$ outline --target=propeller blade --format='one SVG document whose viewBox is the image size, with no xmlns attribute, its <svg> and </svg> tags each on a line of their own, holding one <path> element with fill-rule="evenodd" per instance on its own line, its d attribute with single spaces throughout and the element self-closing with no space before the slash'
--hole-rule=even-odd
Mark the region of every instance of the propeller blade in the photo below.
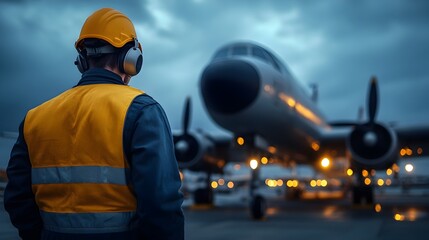
<svg viewBox="0 0 429 240">
<path fill-rule="evenodd" d="M 183 117 L 183 133 L 186 135 L 188 133 L 189 123 L 190 122 L 191 100 L 189 96 L 186 99 L 184 108 Z"/>
<path fill-rule="evenodd" d="M 368 102 L 368 111 L 369 123 L 374 123 L 377 112 L 378 102 L 378 93 L 377 80 L 375 76 L 374 75 L 371 79 L 370 87 L 369 91 Z"/>
</svg>

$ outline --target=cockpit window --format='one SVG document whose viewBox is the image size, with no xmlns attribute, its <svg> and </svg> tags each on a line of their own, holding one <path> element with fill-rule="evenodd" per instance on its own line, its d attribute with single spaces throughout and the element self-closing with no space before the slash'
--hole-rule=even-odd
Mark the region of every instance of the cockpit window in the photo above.
<svg viewBox="0 0 429 240">
<path fill-rule="evenodd" d="M 259 58 L 268 63 L 278 70 L 280 71 L 280 67 L 275 58 L 268 52 L 264 49 L 260 47 L 256 46 L 253 46 L 252 49 L 252 55 Z"/>
<path fill-rule="evenodd" d="M 270 59 L 270 61 L 274 67 L 275 68 L 280 71 L 280 67 L 278 62 L 276 58 L 268 52 L 267 53 Z"/>
<path fill-rule="evenodd" d="M 228 48 L 225 48 L 221 49 L 217 52 L 213 58 L 215 59 L 227 57 L 228 53 Z"/>
<path fill-rule="evenodd" d="M 243 45 L 245 46 L 241 45 L 243 46 L 234 46 L 232 49 L 232 55 L 248 55 L 247 48 L 247 46 Z"/>
<path fill-rule="evenodd" d="M 264 61 L 269 62 L 268 58 L 267 58 L 265 53 L 263 49 L 259 47 L 254 47 L 256 46 L 252 47 L 252 55 L 259 58 Z"/>
</svg>

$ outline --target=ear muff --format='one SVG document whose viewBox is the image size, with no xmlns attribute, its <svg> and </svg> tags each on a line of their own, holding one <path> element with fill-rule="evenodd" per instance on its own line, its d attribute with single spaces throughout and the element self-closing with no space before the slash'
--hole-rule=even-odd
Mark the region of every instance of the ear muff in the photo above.
<svg viewBox="0 0 429 240">
<path fill-rule="evenodd" d="M 75 62 L 74 63 L 77 67 L 80 72 L 83 73 L 89 69 L 89 65 L 87 59 L 86 61 L 86 56 L 80 51 L 77 52 L 79 53 L 78 55 Z"/>
<path fill-rule="evenodd" d="M 124 73 L 128 75 L 133 76 L 137 75 L 140 71 L 143 63 L 143 56 L 138 43 L 137 39 L 134 39 L 134 46 L 133 46 L 129 48 L 124 48 L 124 50 L 120 52 L 118 59 L 118 62 L 119 70 Z"/>
</svg>

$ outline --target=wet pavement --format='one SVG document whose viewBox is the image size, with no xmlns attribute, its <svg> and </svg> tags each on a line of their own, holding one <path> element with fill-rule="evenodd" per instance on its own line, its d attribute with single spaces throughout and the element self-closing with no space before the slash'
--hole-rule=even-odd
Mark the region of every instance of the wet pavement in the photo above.
<svg viewBox="0 0 429 240">
<path fill-rule="evenodd" d="M 269 240 L 284 239 L 378 239 L 428 239 L 429 229 L 429 195 L 419 195 L 378 194 L 375 199 L 378 206 L 352 206 L 348 198 L 342 199 L 307 200 L 301 201 L 286 201 L 281 198 L 275 198 L 268 201 L 267 217 L 261 221 L 252 220 L 249 214 L 246 201 L 241 197 L 230 195 L 217 195 L 214 208 L 200 207 L 195 207 L 187 201 L 184 206 L 184 210 L 186 218 L 186 239 L 190 240 L 203 239 L 209 240 L 214 239 L 233 240 L 242 239 L 250 240 L 257 239 Z M 10 223 L 8 216 L 3 207 L 3 201 L 0 195 L 0 240 L 6 240 L 19 239 L 16 231 Z"/>
</svg>

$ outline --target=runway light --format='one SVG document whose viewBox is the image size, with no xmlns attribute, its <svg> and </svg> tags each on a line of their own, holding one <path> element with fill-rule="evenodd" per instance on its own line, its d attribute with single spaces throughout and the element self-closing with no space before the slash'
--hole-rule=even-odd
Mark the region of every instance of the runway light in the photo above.
<svg viewBox="0 0 429 240">
<path fill-rule="evenodd" d="M 234 187 L 234 183 L 231 181 L 229 181 L 227 185 L 228 188 L 232 189 Z"/>
<path fill-rule="evenodd" d="M 224 179 L 220 178 L 218 181 L 218 183 L 220 186 L 224 185 L 225 182 Z"/>
<path fill-rule="evenodd" d="M 417 150 L 417 152 L 420 156 L 423 152 L 423 150 L 420 146 Z"/>
<path fill-rule="evenodd" d="M 251 161 L 250 159 L 250 164 L 249 164 L 251 168 L 251 169 L 255 170 L 258 166 L 258 161 L 256 159 L 252 159 Z"/>
<path fill-rule="evenodd" d="M 314 151 L 318 151 L 320 147 L 318 143 L 314 142 L 311 144 L 311 146 Z"/>
<path fill-rule="evenodd" d="M 216 181 L 212 181 L 211 183 L 211 187 L 214 189 L 216 189 L 218 187 L 218 183 Z"/>
<path fill-rule="evenodd" d="M 353 174 L 353 170 L 349 168 L 348 170 L 347 168 L 347 172 L 346 172 L 348 176 L 352 176 Z"/>
<path fill-rule="evenodd" d="M 397 214 L 394 215 L 394 219 L 397 221 L 403 221 L 405 217 L 402 215 L 397 213 Z"/>
<path fill-rule="evenodd" d="M 385 185 L 386 184 L 388 186 L 390 186 L 392 182 L 391 179 L 386 179 Z"/>
<path fill-rule="evenodd" d="M 298 187 L 298 183 L 299 184 L 298 180 L 293 180 L 293 187 Z"/>
<path fill-rule="evenodd" d="M 310 183 L 311 188 L 312 187 L 316 187 L 317 183 L 316 180 L 311 180 Z"/>
<path fill-rule="evenodd" d="M 367 170 L 362 170 L 362 176 L 364 177 L 368 177 L 369 173 Z"/>
<path fill-rule="evenodd" d="M 277 181 L 277 185 L 279 186 L 283 186 L 283 180 L 279 179 Z"/>
<path fill-rule="evenodd" d="M 382 209 L 381 204 L 376 204 L 375 206 L 375 210 L 378 214 L 379 211 L 380 213 Z"/>
<path fill-rule="evenodd" d="M 402 148 L 400 151 L 400 155 L 403 156 L 407 155 L 406 154 L 406 149 Z"/>
<path fill-rule="evenodd" d="M 408 172 L 412 172 L 414 167 L 413 166 L 413 165 L 409 163 L 405 165 L 405 170 Z"/>
<path fill-rule="evenodd" d="M 322 181 L 321 179 L 321 185 L 322 187 L 326 187 L 328 183 L 327 184 L 327 180 L 323 179 Z"/>
<path fill-rule="evenodd" d="M 316 182 L 317 187 L 318 186 L 321 186 L 321 180 L 319 178 Z"/>
<path fill-rule="evenodd" d="M 277 187 L 277 181 L 272 179 L 269 179 L 267 183 L 268 186 L 271 187 Z"/>
<path fill-rule="evenodd" d="M 366 186 L 367 185 L 370 185 L 371 183 L 371 179 L 369 178 L 365 178 L 364 182 Z"/>
<path fill-rule="evenodd" d="M 383 179 L 379 179 L 378 178 L 377 183 L 379 186 L 383 186 L 384 184 L 384 180 Z"/>
<path fill-rule="evenodd" d="M 329 159 L 325 157 L 325 159 L 324 157 L 321 161 L 321 165 L 324 169 L 325 168 L 329 167 L 330 163 L 330 160 Z"/>
<path fill-rule="evenodd" d="M 238 137 L 237 140 L 237 144 L 241 145 L 240 146 L 244 145 L 244 141 L 245 142 L 243 137 Z"/>
<path fill-rule="evenodd" d="M 286 184 L 288 187 L 292 187 L 293 185 L 293 181 L 292 180 L 288 180 Z"/>
<path fill-rule="evenodd" d="M 416 209 L 414 208 L 410 208 L 412 209 L 409 209 L 407 216 L 407 220 L 411 221 L 415 221 L 417 217 L 418 213 Z"/>
<path fill-rule="evenodd" d="M 271 152 L 269 153 L 275 154 L 277 150 L 276 147 L 273 146 L 269 146 L 268 148 L 268 152 Z"/>
<path fill-rule="evenodd" d="M 395 162 L 392 166 L 393 171 L 395 172 L 399 172 L 400 168 L 399 167 Z"/>
<path fill-rule="evenodd" d="M 388 176 L 392 175 L 393 172 L 392 169 L 388 168 L 386 171 L 386 173 Z"/>
<path fill-rule="evenodd" d="M 241 165 L 239 164 L 235 164 L 234 166 L 234 170 L 238 171 L 239 170 L 241 169 Z"/>
<path fill-rule="evenodd" d="M 411 156 L 413 152 L 409 147 L 406 151 L 406 154 L 409 156 Z"/>
<path fill-rule="evenodd" d="M 268 163 L 268 158 L 266 157 L 262 157 L 261 159 L 261 163 L 265 165 L 266 164 Z"/>
</svg>

